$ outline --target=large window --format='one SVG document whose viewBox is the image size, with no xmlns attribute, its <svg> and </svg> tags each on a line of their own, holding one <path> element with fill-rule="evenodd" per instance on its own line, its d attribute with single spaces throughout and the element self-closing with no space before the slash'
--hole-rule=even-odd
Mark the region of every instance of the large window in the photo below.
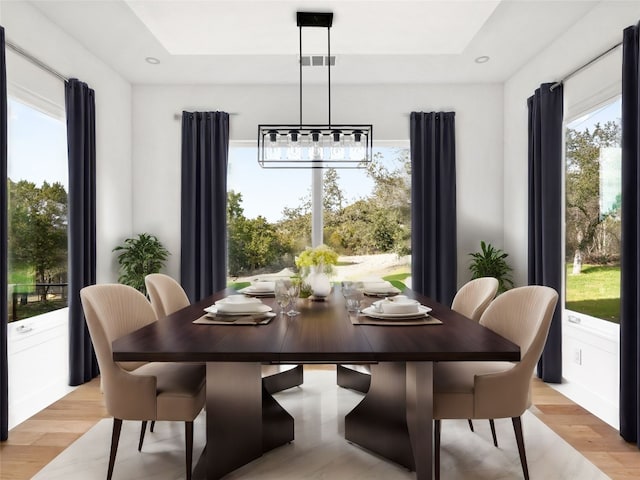
<svg viewBox="0 0 640 480">
<path fill-rule="evenodd" d="M 323 241 L 342 256 L 337 279 L 358 276 L 383 276 L 393 273 L 404 279 L 410 272 L 408 262 L 400 266 L 398 259 L 410 253 L 410 164 L 408 148 L 404 145 L 375 149 L 374 160 L 368 169 L 323 169 Z M 229 158 L 228 199 L 228 224 L 229 238 L 228 259 L 230 282 L 242 281 L 254 276 L 278 272 L 286 268 L 293 270 L 295 256 L 311 244 L 311 193 L 312 169 L 263 169 L 258 166 L 256 148 L 231 145 Z M 369 270 L 363 264 L 365 260 L 371 265 Z"/>
<path fill-rule="evenodd" d="M 16 321 L 67 306 L 67 145 L 64 119 L 46 110 L 10 96 L 8 104 L 8 148 L 9 234 L 8 269 L 9 321 Z"/>
<path fill-rule="evenodd" d="M 621 99 L 617 98 L 589 112 L 567 124 L 566 133 L 566 176 L 565 180 L 566 198 L 566 308 L 583 314 L 618 323 L 620 314 L 620 222 L 621 178 Z"/>
</svg>

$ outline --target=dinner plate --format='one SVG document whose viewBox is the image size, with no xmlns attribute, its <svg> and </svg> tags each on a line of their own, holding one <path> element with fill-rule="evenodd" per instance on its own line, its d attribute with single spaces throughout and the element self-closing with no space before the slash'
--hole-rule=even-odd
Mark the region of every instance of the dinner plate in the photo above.
<svg viewBox="0 0 640 480">
<path fill-rule="evenodd" d="M 219 315 L 252 315 L 264 313 L 272 311 L 272 307 L 267 305 L 261 304 L 250 307 L 244 310 L 225 310 L 223 305 L 214 305 L 204 308 L 205 312 L 214 314 Z M 218 307 L 222 306 L 221 311 Z"/>
<path fill-rule="evenodd" d="M 392 320 L 393 319 L 402 320 L 416 318 L 421 318 L 426 316 L 432 309 L 422 305 L 418 305 L 418 313 L 394 313 L 396 314 L 379 312 L 375 310 L 375 307 L 371 306 L 363 309 L 361 313 L 372 318 Z"/>
<path fill-rule="evenodd" d="M 274 289 L 270 290 L 256 289 L 252 286 L 248 286 L 237 291 L 240 293 L 242 293 L 246 295 L 255 296 L 265 296 L 274 295 Z"/>
<path fill-rule="evenodd" d="M 395 287 L 391 286 L 385 290 L 380 289 L 379 291 L 378 289 L 372 290 L 364 289 L 363 292 L 365 295 L 374 296 L 380 296 L 395 295 L 401 293 L 401 290 Z"/>
</svg>

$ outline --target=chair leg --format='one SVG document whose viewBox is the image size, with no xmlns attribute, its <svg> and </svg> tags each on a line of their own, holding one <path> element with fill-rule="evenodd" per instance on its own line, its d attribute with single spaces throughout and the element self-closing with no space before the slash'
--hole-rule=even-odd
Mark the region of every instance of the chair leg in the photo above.
<svg viewBox="0 0 640 480">
<path fill-rule="evenodd" d="M 122 420 L 120 419 L 114 418 L 112 433 L 112 436 L 110 454 L 107 476 L 107 480 L 111 480 L 117 451 L 122 424 Z"/>
<path fill-rule="evenodd" d="M 493 439 L 493 442 L 495 447 L 498 447 L 496 432 L 495 427 L 494 419 L 489 419 L 490 426 Z"/>
<path fill-rule="evenodd" d="M 147 421 L 142 421 L 141 430 L 138 448 L 138 451 L 141 451 L 145 435 L 147 423 Z"/>
<path fill-rule="evenodd" d="M 474 432 L 474 427 L 471 419 L 468 419 L 468 421 L 469 427 L 472 432 Z"/>
<path fill-rule="evenodd" d="M 517 443 L 521 462 L 522 467 L 525 480 L 529 480 L 529 476 L 526 458 L 521 420 L 521 417 L 513 417 L 512 420 L 513 425 Z"/>
<path fill-rule="evenodd" d="M 441 420 L 435 418 L 434 423 L 434 476 L 435 480 L 440 480 L 440 451 L 441 429 Z"/>
<path fill-rule="evenodd" d="M 193 439 L 193 421 L 185 422 L 185 444 L 186 466 L 186 480 L 191 480 L 192 476 L 192 461 Z"/>
<path fill-rule="evenodd" d="M 151 423 L 150 428 L 150 432 L 153 433 L 154 431 L 155 424 L 155 420 L 152 420 Z"/>
</svg>

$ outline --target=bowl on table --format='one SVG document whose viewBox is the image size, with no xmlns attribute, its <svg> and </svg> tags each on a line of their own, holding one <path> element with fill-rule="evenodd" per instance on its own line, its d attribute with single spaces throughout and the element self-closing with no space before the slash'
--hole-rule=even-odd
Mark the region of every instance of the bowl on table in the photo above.
<svg viewBox="0 0 640 480">
<path fill-rule="evenodd" d="M 377 312 L 388 314 L 413 314 L 419 312 L 420 303 L 416 300 L 410 299 L 403 295 L 399 295 L 389 299 L 380 300 L 373 303 L 374 306 Z"/>
</svg>

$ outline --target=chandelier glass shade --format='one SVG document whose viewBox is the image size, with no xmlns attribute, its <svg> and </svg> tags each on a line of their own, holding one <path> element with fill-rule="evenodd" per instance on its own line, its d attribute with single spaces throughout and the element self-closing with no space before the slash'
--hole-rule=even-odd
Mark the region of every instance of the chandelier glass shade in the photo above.
<svg viewBox="0 0 640 480">
<path fill-rule="evenodd" d="M 332 25 L 333 13 L 297 12 L 300 49 L 299 59 L 300 79 L 300 121 L 296 124 L 258 124 L 258 163 L 264 168 L 365 168 L 372 160 L 373 141 L 371 124 L 331 124 L 331 61 L 327 60 L 328 84 L 328 124 L 304 124 L 302 108 L 302 27 L 320 27 L 327 28 L 327 59 L 331 59 L 330 42 L 330 29 Z"/>
</svg>

